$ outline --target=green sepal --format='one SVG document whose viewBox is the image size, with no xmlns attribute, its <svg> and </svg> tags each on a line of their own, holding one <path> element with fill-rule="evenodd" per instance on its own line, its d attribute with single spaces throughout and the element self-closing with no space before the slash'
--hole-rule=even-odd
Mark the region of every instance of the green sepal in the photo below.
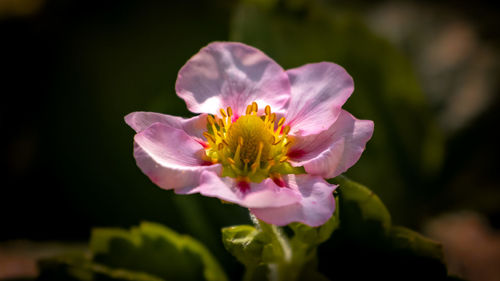
<svg viewBox="0 0 500 281">
<path fill-rule="evenodd" d="M 285 162 L 281 163 L 272 168 L 270 172 L 273 173 L 278 173 L 283 175 L 290 174 L 306 174 L 304 167 L 294 167 L 288 162 Z"/>
</svg>

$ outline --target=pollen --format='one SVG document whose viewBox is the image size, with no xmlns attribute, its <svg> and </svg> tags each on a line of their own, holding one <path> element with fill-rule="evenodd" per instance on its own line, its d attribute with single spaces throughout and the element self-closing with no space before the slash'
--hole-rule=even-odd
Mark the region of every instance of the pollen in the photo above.
<svg viewBox="0 0 500 281">
<path fill-rule="evenodd" d="M 272 113 L 270 106 L 266 106 L 263 113 L 259 114 L 258 104 L 254 102 L 247 106 L 245 115 L 234 119 L 232 108 L 220 109 L 220 115 L 208 115 L 207 120 L 207 131 L 203 133 L 208 144 L 205 149 L 207 158 L 214 163 L 221 163 L 223 167 L 222 176 L 226 176 L 249 182 L 257 182 L 288 170 L 289 164 L 287 154 L 290 141 L 288 137 L 289 126 L 285 126 L 285 117 L 278 118 L 276 113 Z"/>
</svg>

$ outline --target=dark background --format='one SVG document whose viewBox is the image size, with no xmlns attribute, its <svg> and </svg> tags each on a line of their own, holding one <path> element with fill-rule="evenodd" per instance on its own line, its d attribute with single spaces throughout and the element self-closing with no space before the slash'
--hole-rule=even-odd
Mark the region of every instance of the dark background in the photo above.
<svg viewBox="0 0 500 281">
<path fill-rule="evenodd" d="M 494 229 L 500 227 L 500 186 L 497 162 L 500 156 L 497 134 L 499 127 L 499 40 L 498 7 L 485 2 L 447 1 L 434 2 L 348 1 L 333 2 L 325 1 L 271 1 L 267 4 L 225 1 L 60 1 L 24 0 L 0 5 L 0 64 L 3 70 L 0 80 L 1 108 L 0 124 L 2 132 L 1 144 L 2 182 L 0 192 L 0 242 L 16 239 L 78 241 L 87 240 L 92 226 L 132 226 L 143 220 L 161 222 L 181 233 L 187 233 L 205 242 L 219 259 L 230 276 L 238 275 L 242 268 L 223 250 L 220 239 L 219 227 L 249 222 L 246 209 L 221 203 L 216 199 L 197 196 L 179 196 L 156 187 L 136 167 L 132 154 L 133 131 L 124 123 L 123 117 L 133 111 L 153 111 L 189 117 L 184 102 L 175 95 L 174 86 L 177 72 L 184 63 L 202 47 L 212 41 L 238 40 L 260 48 L 287 69 L 311 62 L 325 60 L 341 63 L 354 78 L 357 88 L 345 107 L 359 118 L 375 120 L 375 134 L 358 164 L 347 172 L 347 176 L 368 186 L 378 194 L 391 211 L 395 223 L 419 230 L 430 220 L 440 214 L 462 210 L 471 210 L 483 216 Z"/>
</svg>

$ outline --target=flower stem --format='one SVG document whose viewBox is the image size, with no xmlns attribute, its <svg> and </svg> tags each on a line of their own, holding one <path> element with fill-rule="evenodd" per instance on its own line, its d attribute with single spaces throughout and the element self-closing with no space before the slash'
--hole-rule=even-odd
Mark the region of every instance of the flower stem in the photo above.
<svg viewBox="0 0 500 281">
<path fill-rule="evenodd" d="M 253 214 L 250 214 L 253 223 L 263 232 L 268 234 L 275 243 L 271 243 L 280 246 L 278 250 L 281 254 L 281 259 L 268 263 L 269 275 L 269 280 L 274 281 L 282 281 L 289 280 L 289 265 L 292 260 L 292 249 L 289 242 L 288 237 L 284 234 L 282 229 L 275 225 L 269 224 L 256 218 Z"/>
</svg>

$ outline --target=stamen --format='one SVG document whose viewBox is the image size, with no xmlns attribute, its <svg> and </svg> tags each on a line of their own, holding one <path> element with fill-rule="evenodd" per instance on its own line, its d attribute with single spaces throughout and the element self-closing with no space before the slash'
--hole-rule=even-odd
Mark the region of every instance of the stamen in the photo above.
<svg viewBox="0 0 500 281">
<path fill-rule="evenodd" d="M 278 125 L 278 127 L 281 127 L 283 124 L 285 120 L 285 118 L 283 117 L 279 120 Z"/>
<path fill-rule="evenodd" d="M 212 141 L 210 142 L 215 143 L 215 140 L 212 135 L 211 136 L 208 132 L 204 132 L 203 135 L 209 142 Z"/>
<path fill-rule="evenodd" d="M 237 163 L 239 163 L 240 159 L 240 154 L 241 148 L 243 145 L 243 138 L 241 137 L 240 136 L 239 140 L 236 150 L 234 157 L 234 161 Z"/>
<path fill-rule="evenodd" d="M 260 168 L 260 159 L 261 157 L 264 144 L 261 142 L 259 142 L 258 153 L 256 158 L 253 164 L 252 165 L 252 171 L 254 174 L 256 170 L 259 166 Z"/>
<path fill-rule="evenodd" d="M 231 163 L 230 165 L 233 170 L 234 171 L 239 174 L 242 174 L 243 173 L 236 165 Z"/>
<path fill-rule="evenodd" d="M 265 168 L 264 170 L 266 174 L 269 173 L 270 169 L 275 165 L 275 161 L 272 159 L 270 160 L 269 160 L 268 164 Z"/>
<path fill-rule="evenodd" d="M 250 161 L 250 159 L 246 159 L 242 160 L 244 161 L 244 173 L 247 173 L 248 171 L 248 164 Z"/>
<path fill-rule="evenodd" d="M 222 107 L 220 110 L 221 115 L 225 118 L 227 117 L 226 113 Z"/>
<path fill-rule="evenodd" d="M 271 114 L 270 122 L 274 122 L 276 118 L 276 114 L 274 113 Z"/>
<path fill-rule="evenodd" d="M 214 119 L 210 114 L 209 116 L 208 114 L 207 119 L 210 124 L 212 124 L 216 121 Z"/>
<path fill-rule="evenodd" d="M 252 111 L 256 113 L 258 112 L 258 106 L 256 102 L 253 102 L 252 105 Z"/>
<path fill-rule="evenodd" d="M 290 132 L 290 126 L 283 126 L 286 122 L 285 117 L 280 117 L 278 122 L 277 113 L 272 113 L 270 105 L 266 105 L 263 113 L 259 114 L 259 105 L 255 101 L 246 106 L 246 114 L 242 116 L 233 116 L 233 111 L 231 107 L 219 109 L 220 115 L 207 115 L 208 130 L 202 134 L 207 140 L 204 146 L 207 159 L 213 163 L 220 163 L 224 169 L 229 169 L 226 174 L 247 185 L 251 182 L 260 182 L 263 178 L 280 179 L 280 173 L 286 173 L 287 169 L 283 164 L 289 161 L 287 153 L 293 138 L 286 135 Z"/>
<path fill-rule="evenodd" d="M 288 125 L 286 125 L 283 130 L 283 135 L 287 135 L 288 134 L 290 130 L 290 126 Z"/>
</svg>

